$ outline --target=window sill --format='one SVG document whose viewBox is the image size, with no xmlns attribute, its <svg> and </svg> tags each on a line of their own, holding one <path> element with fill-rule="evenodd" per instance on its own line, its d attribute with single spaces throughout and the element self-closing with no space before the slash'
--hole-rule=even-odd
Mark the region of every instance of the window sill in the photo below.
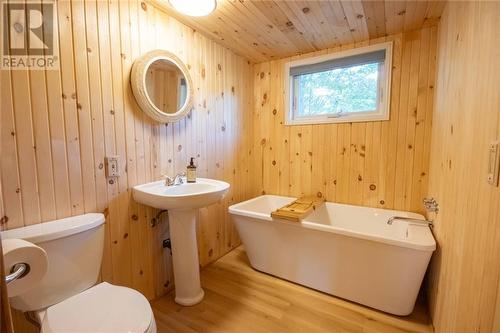
<svg viewBox="0 0 500 333">
<path fill-rule="evenodd" d="M 337 117 L 322 117 L 306 118 L 290 119 L 286 119 L 285 125 L 289 126 L 298 125 L 303 125 L 326 124 L 345 123 L 362 122 L 385 121 L 389 121 L 389 114 L 384 114 L 358 115 L 352 114 L 354 115 L 344 115 Z"/>
</svg>

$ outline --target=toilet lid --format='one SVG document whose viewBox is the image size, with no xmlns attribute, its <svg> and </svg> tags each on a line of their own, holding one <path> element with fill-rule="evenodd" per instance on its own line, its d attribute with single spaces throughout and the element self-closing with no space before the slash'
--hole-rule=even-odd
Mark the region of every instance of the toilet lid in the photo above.
<svg viewBox="0 0 500 333">
<path fill-rule="evenodd" d="M 152 310 L 146 298 L 141 294 L 133 289 L 116 286 L 104 282 L 48 308 L 42 320 L 42 332 L 65 333 L 75 332 L 112 333 L 143 333 L 147 331 L 153 320 Z"/>
</svg>

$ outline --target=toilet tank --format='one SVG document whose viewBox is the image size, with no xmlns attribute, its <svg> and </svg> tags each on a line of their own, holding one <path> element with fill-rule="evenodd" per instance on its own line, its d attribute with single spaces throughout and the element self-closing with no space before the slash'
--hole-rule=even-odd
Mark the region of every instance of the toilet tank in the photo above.
<svg viewBox="0 0 500 333">
<path fill-rule="evenodd" d="M 86 214 L 1 232 L 2 239 L 16 238 L 25 240 L 41 247 L 47 252 L 48 260 L 48 271 L 38 286 L 21 295 L 10 298 L 10 303 L 13 308 L 23 311 L 33 311 L 43 309 L 81 292 L 95 284 L 99 276 L 104 244 L 104 215 L 96 213 Z"/>
</svg>

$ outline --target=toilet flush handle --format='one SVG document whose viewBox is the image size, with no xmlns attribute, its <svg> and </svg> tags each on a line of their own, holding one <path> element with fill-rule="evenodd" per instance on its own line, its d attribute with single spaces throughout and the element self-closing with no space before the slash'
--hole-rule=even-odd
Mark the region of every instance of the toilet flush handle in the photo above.
<svg viewBox="0 0 500 333">
<path fill-rule="evenodd" d="M 23 263 L 16 263 L 16 264 L 12 266 L 10 274 L 5 277 L 5 281 L 7 284 L 23 277 L 29 272 L 30 268 L 29 264 Z"/>
</svg>

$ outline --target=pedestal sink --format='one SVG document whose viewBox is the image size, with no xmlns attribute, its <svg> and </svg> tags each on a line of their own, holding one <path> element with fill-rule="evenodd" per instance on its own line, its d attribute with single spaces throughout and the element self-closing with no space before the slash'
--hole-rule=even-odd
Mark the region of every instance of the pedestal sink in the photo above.
<svg viewBox="0 0 500 333">
<path fill-rule="evenodd" d="M 217 202 L 226 194 L 230 186 L 227 182 L 203 178 L 197 178 L 196 183 L 185 183 L 180 185 L 166 186 L 164 181 L 153 182 L 133 187 L 133 198 L 139 203 L 159 209 L 168 209 L 175 284 L 176 302 L 181 305 L 190 306 L 198 303 L 203 299 L 204 293 L 200 283 L 198 251 L 196 237 L 196 218 L 198 209 Z"/>
</svg>

